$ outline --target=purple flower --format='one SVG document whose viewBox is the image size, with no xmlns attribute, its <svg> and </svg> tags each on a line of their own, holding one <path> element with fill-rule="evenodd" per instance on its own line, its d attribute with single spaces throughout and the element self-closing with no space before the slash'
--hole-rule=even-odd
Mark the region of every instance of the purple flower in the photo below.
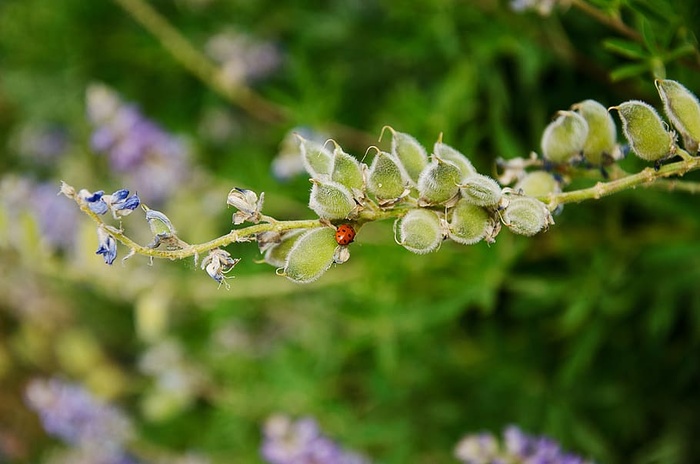
<svg viewBox="0 0 700 464">
<path fill-rule="evenodd" d="M 112 194 L 104 197 L 104 201 L 108 204 L 116 220 L 131 213 L 141 204 L 140 199 L 137 194 L 129 196 L 129 190 L 125 189 L 120 189 Z"/>
<path fill-rule="evenodd" d="M 293 422 L 288 416 L 276 415 L 266 421 L 263 432 L 264 438 L 261 450 L 262 457 L 270 464 L 304 464 L 308 463 L 321 464 L 369 464 L 367 460 L 356 453 L 345 451 L 337 444 L 322 434 L 316 422 L 310 418 L 303 418 Z"/>
<path fill-rule="evenodd" d="M 95 254 L 102 254 L 105 262 L 105 263 L 109 265 L 113 264 L 114 260 L 116 259 L 117 253 L 116 241 L 113 236 L 105 231 L 103 227 L 97 227 L 98 241 L 98 248 Z"/>
<path fill-rule="evenodd" d="M 88 191 L 84 189 L 82 189 L 79 194 L 81 198 L 85 201 L 89 209 L 96 214 L 105 214 L 109 208 L 107 204 L 103 199 L 104 193 L 103 189 L 94 193 Z"/>
</svg>

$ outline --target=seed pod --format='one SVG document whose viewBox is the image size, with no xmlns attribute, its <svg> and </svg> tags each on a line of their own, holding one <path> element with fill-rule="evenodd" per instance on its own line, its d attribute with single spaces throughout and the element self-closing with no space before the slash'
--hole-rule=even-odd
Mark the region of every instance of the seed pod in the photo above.
<svg viewBox="0 0 700 464">
<path fill-rule="evenodd" d="M 572 158 L 581 153 L 584 147 L 588 132 L 588 125 L 585 119 L 579 114 L 572 111 L 559 111 L 555 120 L 550 123 L 546 128 L 541 139 L 541 146 L 544 158 L 554 163 L 561 164 L 568 163 Z"/>
<path fill-rule="evenodd" d="M 153 235 L 159 237 L 157 236 L 167 237 L 174 236 L 176 232 L 169 218 L 159 211 L 153 210 L 142 204 L 142 208 L 146 214 L 146 219 Z"/>
<path fill-rule="evenodd" d="M 493 179 L 487 176 L 480 174 L 472 174 L 460 185 L 462 197 L 471 203 L 479 206 L 488 207 L 494 207 L 498 205 L 502 196 L 502 190 L 499 184 Z"/>
<path fill-rule="evenodd" d="M 406 177 L 415 185 L 418 181 L 420 174 L 428 163 L 428 157 L 425 148 L 411 135 L 395 131 L 392 127 L 387 127 L 392 133 L 392 154 L 397 160 L 399 165 L 406 173 Z"/>
<path fill-rule="evenodd" d="M 554 176 L 548 172 L 544 171 L 536 171 L 529 173 L 524 177 L 515 185 L 514 190 L 522 192 L 525 195 L 533 197 L 545 197 L 553 193 L 559 193 L 561 190 L 561 186 Z"/>
<path fill-rule="evenodd" d="M 298 283 L 308 283 L 317 279 L 333 264 L 337 246 L 334 238 L 335 232 L 331 227 L 322 227 L 305 232 L 296 241 L 288 253 L 283 272 L 284 276 Z"/>
<path fill-rule="evenodd" d="M 445 144 L 440 140 L 434 144 L 433 154 L 438 158 L 453 163 L 460 171 L 462 181 L 469 176 L 478 173 L 467 157 L 457 150 Z"/>
<path fill-rule="evenodd" d="M 473 204 L 465 199 L 460 199 L 452 210 L 452 217 L 449 223 L 449 238 L 458 243 L 468 245 L 476 243 L 485 238 L 489 230 L 493 230 L 493 221 L 491 216 L 488 211 L 481 207 Z"/>
<path fill-rule="evenodd" d="M 395 223 L 395 229 L 398 224 L 398 237 L 397 242 L 411 252 L 419 254 L 425 254 L 437 250 L 441 243 L 444 236 L 440 219 L 435 211 L 424 209 L 413 209 Z"/>
<path fill-rule="evenodd" d="M 368 191 L 376 197 L 379 201 L 386 200 L 392 200 L 400 197 L 405 191 L 407 182 L 401 170 L 392 156 L 385 152 L 378 151 L 369 169 L 367 184 Z"/>
<path fill-rule="evenodd" d="M 309 202 L 309 206 L 320 218 L 327 219 L 345 219 L 355 210 L 356 204 L 351 193 L 347 187 L 337 182 L 325 182 L 316 180 L 312 180 L 313 184 Z"/>
<path fill-rule="evenodd" d="M 287 231 L 281 238 L 280 242 L 271 246 L 266 249 L 264 257 L 264 261 L 269 264 L 276 267 L 283 267 L 285 264 L 290 251 L 296 242 L 306 230 L 302 229 L 298 230 Z"/>
<path fill-rule="evenodd" d="M 672 156 L 675 152 L 675 136 L 666 130 L 666 126 L 654 108 L 642 101 L 632 100 L 611 108 L 618 111 L 622 124 L 623 132 L 632 150 L 636 155 L 644 160 L 657 162 Z"/>
<path fill-rule="evenodd" d="M 459 185 L 461 174 L 459 169 L 453 164 L 436 158 L 434 161 L 427 165 L 421 173 L 418 180 L 418 188 L 421 204 L 430 205 L 444 204 L 456 196 L 459 191 Z"/>
<path fill-rule="evenodd" d="M 502 218 L 504 223 L 512 232 L 520 235 L 531 236 L 535 235 L 548 225 L 553 222 L 549 211 L 544 203 L 531 197 L 523 196 L 517 196 L 510 199 L 508 205 L 502 213 Z"/>
<path fill-rule="evenodd" d="M 300 150 L 304 166 L 306 170 L 312 178 L 321 179 L 325 178 L 331 174 L 333 167 L 333 154 L 322 145 L 316 142 L 305 139 L 299 135 L 297 135 L 300 141 Z"/>
<path fill-rule="evenodd" d="M 585 159 L 590 163 L 597 166 L 602 165 L 606 158 L 610 159 L 614 158 L 617 152 L 617 129 L 613 118 L 604 106 L 597 101 L 588 99 L 574 105 L 571 107 L 580 114 L 586 121 L 588 125 L 588 133 L 583 148 L 583 154 Z"/>
<path fill-rule="evenodd" d="M 362 170 L 360 164 L 356 158 L 343 151 L 341 147 L 336 145 L 333 155 L 333 165 L 331 177 L 332 180 L 341 184 L 348 188 L 352 192 L 356 192 L 361 193 L 364 189 L 364 179 Z"/>
<path fill-rule="evenodd" d="M 697 97 L 681 84 L 676 81 L 670 80 L 657 79 L 655 83 L 660 96 L 663 102 L 665 112 L 668 118 L 683 138 L 685 148 L 692 153 L 697 153 L 700 141 L 700 104 Z"/>
</svg>

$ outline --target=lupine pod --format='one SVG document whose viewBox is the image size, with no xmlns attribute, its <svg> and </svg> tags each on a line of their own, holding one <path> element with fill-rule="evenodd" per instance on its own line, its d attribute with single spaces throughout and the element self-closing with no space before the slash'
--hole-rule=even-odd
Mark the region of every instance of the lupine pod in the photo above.
<svg viewBox="0 0 700 464">
<path fill-rule="evenodd" d="M 525 195 L 533 197 L 544 197 L 551 194 L 561 192 L 561 187 L 559 183 L 551 173 L 544 171 L 534 171 L 529 173 L 524 177 L 515 185 L 514 190 L 519 191 Z"/>
<path fill-rule="evenodd" d="M 610 109 L 617 109 L 622 123 L 623 132 L 633 152 L 639 157 L 647 161 L 660 161 L 671 156 L 675 153 L 675 139 L 673 134 L 667 131 L 666 126 L 654 108 L 645 102 L 634 100 L 630 100 Z"/>
<path fill-rule="evenodd" d="M 461 176 L 460 170 L 452 163 L 437 158 L 424 168 L 419 177 L 417 186 L 421 202 L 425 204 L 432 205 L 442 204 L 455 197 L 459 191 L 459 184 Z"/>
<path fill-rule="evenodd" d="M 469 202 L 476 205 L 486 207 L 494 207 L 498 205 L 502 196 L 502 190 L 499 184 L 493 179 L 487 176 L 480 174 L 474 174 L 466 178 L 460 186 L 462 196 Z"/>
<path fill-rule="evenodd" d="M 700 141 L 700 104 L 697 97 L 681 84 L 676 81 L 670 80 L 657 79 L 655 82 L 656 87 L 663 102 L 666 115 L 673 125 L 683 138 L 685 148 L 692 153 L 697 153 Z"/>
<path fill-rule="evenodd" d="M 502 218 L 505 225 L 514 233 L 526 236 L 533 236 L 539 232 L 552 222 L 550 214 L 545 204 L 534 198 L 525 196 L 517 196 L 510 199 L 509 203 L 502 213 Z"/>
<path fill-rule="evenodd" d="M 408 134 L 395 131 L 393 128 L 387 127 L 392 133 L 392 155 L 398 160 L 400 168 L 404 169 L 408 178 L 413 184 L 417 184 L 420 174 L 428 163 L 428 158 L 426 150 L 414 137 Z"/>
<path fill-rule="evenodd" d="M 300 150 L 304 166 L 306 170 L 312 178 L 321 179 L 325 177 L 330 176 L 333 168 L 333 156 L 332 152 L 319 143 L 309 140 L 297 135 L 300 142 Z"/>
<path fill-rule="evenodd" d="M 369 169 L 367 184 L 367 190 L 379 200 L 392 200 L 400 197 L 405 191 L 407 182 L 402 171 L 392 156 L 385 152 L 378 151 Z"/>
<path fill-rule="evenodd" d="M 422 254 L 428 253 L 437 250 L 443 239 L 443 232 L 440 219 L 436 212 L 426 209 L 413 209 L 406 214 L 403 218 L 397 220 L 395 227 L 398 226 L 398 243 L 413 253 Z"/>
<path fill-rule="evenodd" d="M 304 232 L 295 242 L 288 253 L 283 272 L 284 276 L 298 283 L 308 283 L 317 279 L 333 264 L 337 246 L 335 239 L 335 231 L 329 227 L 323 227 Z"/>
<path fill-rule="evenodd" d="M 561 164 L 567 163 L 583 151 L 588 131 L 588 125 L 585 119 L 578 113 L 571 111 L 559 111 L 556 118 L 546 127 L 541 140 L 541 146 L 544 157 L 551 162 Z"/>
<path fill-rule="evenodd" d="M 453 163 L 460 171 L 462 180 L 471 175 L 476 173 L 478 173 L 468 158 L 460 152 L 452 147 L 443 143 L 440 139 L 439 141 L 435 143 L 433 150 L 434 155 L 438 158 Z"/>
<path fill-rule="evenodd" d="M 327 219 L 346 219 L 356 207 L 352 194 L 348 188 L 337 182 L 328 181 L 328 182 L 313 180 L 313 185 L 311 191 L 309 202 L 309 206 L 320 218 Z"/>
<path fill-rule="evenodd" d="M 296 242 L 306 230 L 302 229 L 285 232 L 282 236 L 280 242 L 271 246 L 266 249 L 264 257 L 264 261 L 272 266 L 283 267 L 285 264 L 290 251 Z"/>
<path fill-rule="evenodd" d="M 364 191 L 364 179 L 362 169 L 357 159 L 351 155 L 343 151 L 337 144 L 333 154 L 333 165 L 331 177 L 332 180 L 341 184 L 348 188 L 352 192 L 360 192 Z"/>
<path fill-rule="evenodd" d="M 588 125 L 588 133 L 583 148 L 583 154 L 586 160 L 593 165 L 602 165 L 606 156 L 610 158 L 615 156 L 617 149 L 617 129 L 614 120 L 605 106 L 594 100 L 588 99 L 573 105 L 572 109 L 578 112 L 586 121 Z"/>
<path fill-rule="evenodd" d="M 493 227 L 492 218 L 488 211 L 481 207 L 473 204 L 463 198 L 459 200 L 451 211 L 452 215 L 449 225 L 449 238 L 458 243 L 468 245 L 476 243 L 485 238 L 488 233 Z"/>
</svg>

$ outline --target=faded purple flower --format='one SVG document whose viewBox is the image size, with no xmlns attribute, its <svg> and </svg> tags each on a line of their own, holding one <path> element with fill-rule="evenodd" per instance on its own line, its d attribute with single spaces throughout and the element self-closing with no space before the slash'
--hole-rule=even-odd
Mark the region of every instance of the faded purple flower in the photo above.
<svg viewBox="0 0 700 464">
<path fill-rule="evenodd" d="M 60 125 L 43 123 L 44 124 L 28 124 L 23 127 L 12 141 L 16 146 L 18 152 L 42 164 L 49 164 L 62 155 L 67 151 L 69 144 L 69 137 L 66 128 Z"/>
<path fill-rule="evenodd" d="M 218 34 L 209 39 L 205 46 L 206 53 L 221 65 L 221 73 L 224 80 L 232 85 L 239 85 L 265 77 L 277 69 L 281 62 L 281 56 L 277 47 L 270 42 L 260 42 L 245 34 L 229 29 Z"/>
<path fill-rule="evenodd" d="M 262 457 L 270 464 L 369 464 L 368 460 L 355 453 L 344 450 L 337 444 L 322 434 L 315 420 L 308 418 L 303 418 L 293 422 L 288 416 L 276 415 L 268 419 L 263 429 L 264 439 L 261 450 Z"/>
</svg>

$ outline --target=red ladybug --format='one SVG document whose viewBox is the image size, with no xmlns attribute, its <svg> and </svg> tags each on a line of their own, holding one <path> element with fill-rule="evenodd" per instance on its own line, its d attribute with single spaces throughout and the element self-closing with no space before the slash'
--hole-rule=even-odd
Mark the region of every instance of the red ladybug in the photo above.
<svg viewBox="0 0 700 464">
<path fill-rule="evenodd" d="M 335 234 L 335 239 L 338 244 L 342 246 L 346 246 L 353 242 L 355 237 L 356 233 L 354 229 L 351 225 L 347 224 L 343 224 L 338 226 Z"/>
</svg>

